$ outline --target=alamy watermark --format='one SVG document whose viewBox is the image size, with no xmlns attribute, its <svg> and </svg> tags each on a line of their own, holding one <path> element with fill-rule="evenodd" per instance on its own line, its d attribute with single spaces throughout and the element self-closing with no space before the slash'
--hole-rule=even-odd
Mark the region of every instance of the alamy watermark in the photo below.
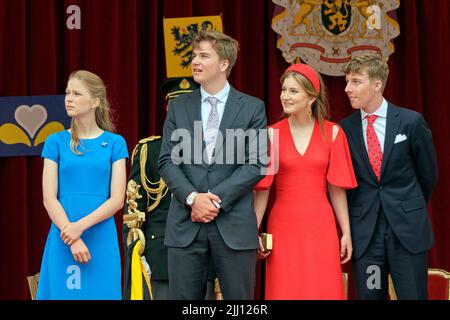
<svg viewBox="0 0 450 320">
<path fill-rule="evenodd" d="M 80 290 L 81 288 L 81 270 L 79 266 L 75 265 L 71 265 L 67 267 L 66 272 L 69 276 L 67 278 L 66 283 L 66 287 L 70 290 Z"/>
<path fill-rule="evenodd" d="M 203 147 L 203 129 L 201 121 L 195 121 L 194 126 L 193 137 L 190 130 L 184 129 L 175 129 L 171 135 L 170 140 L 178 143 L 172 148 L 171 155 L 172 163 L 179 165 L 183 164 L 187 165 L 194 164 L 213 164 L 240 165 L 248 164 L 261 165 L 260 173 L 263 175 L 272 175 L 277 173 L 279 161 L 278 147 L 279 143 L 279 131 L 274 128 L 271 139 L 273 143 L 268 143 L 268 129 L 225 129 L 225 138 L 221 130 L 207 131 L 204 136 L 215 136 L 214 151 L 212 158 L 208 157 L 207 146 Z"/>
<path fill-rule="evenodd" d="M 66 12 L 66 13 L 71 15 L 66 19 L 66 25 L 69 30 L 77 29 L 81 29 L 81 10 L 79 6 L 75 5 L 71 5 L 67 7 Z"/>
<path fill-rule="evenodd" d="M 367 13 L 368 13 L 372 14 L 367 18 L 367 28 L 371 30 L 380 30 L 381 28 L 381 8 L 377 5 L 372 5 L 367 7 Z"/>
<path fill-rule="evenodd" d="M 366 273 L 371 276 L 367 277 L 366 285 L 369 290 L 380 289 L 381 289 L 381 270 L 379 266 L 375 265 L 371 265 L 367 267 Z"/>
</svg>

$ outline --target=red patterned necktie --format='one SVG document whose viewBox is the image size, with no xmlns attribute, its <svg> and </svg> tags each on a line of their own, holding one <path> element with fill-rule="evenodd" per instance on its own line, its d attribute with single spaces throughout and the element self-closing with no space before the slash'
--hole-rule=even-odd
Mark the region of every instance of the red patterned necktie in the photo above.
<svg viewBox="0 0 450 320">
<path fill-rule="evenodd" d="M 378 116 L 374 115 L 366 115 L 367 123 L 367 128 L 366 132 L 367 142 L 368 155 L 369 161 L 378 180 L 380 179 L 381 168 L 382 162 L 382 158 L 383 156 L 380 143 L 376 134 L 373 124 Z"/>
</svg>

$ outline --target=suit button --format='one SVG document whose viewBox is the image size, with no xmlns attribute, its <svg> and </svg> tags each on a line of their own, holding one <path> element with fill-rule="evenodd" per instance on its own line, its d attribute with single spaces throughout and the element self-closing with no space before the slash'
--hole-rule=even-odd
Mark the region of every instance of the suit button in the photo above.
<svg viewBox="0 0 450 320">
<path fill-rule="evenodd" d="M 151 239 L 155 239 L 155 236 L 153 235 L 152 234 Z"/>
<path fill-rule="evenodd" d="M 211 173 L 212 172 L 212 168 L 208 168 L 208 172 Z"/>
<path fill-rule="evenodd" d="M 379 190 L 382 190 L 382 186 L 379 186 Z"/>
</svg>

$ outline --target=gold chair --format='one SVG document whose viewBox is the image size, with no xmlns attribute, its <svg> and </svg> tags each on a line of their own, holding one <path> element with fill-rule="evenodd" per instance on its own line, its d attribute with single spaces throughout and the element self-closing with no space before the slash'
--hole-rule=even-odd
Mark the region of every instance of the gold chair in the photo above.
<svg viewBox="0 0 450 320">
<path fill-rule="evenodd" d="M 393 282 L 391 275 L 390 273 L 388 276 L 388 291 L 389 299 L 392 300 L 398 300 L 394 287 Z"/>
<path fill-rule="evenodd" d="M 428 268 L 428 300 L 450 300 L 450 273 L 444 270 L 440 269 L 432 268 Z"/>
<path fill-rule="evenodd" d="M 348 273 L 344 272 L 342 274 L 344 284 L 345 292 L 345 296 L 348 301 Z"/>
<path fill-rule="evenodd" d="M 36 274 L 31 276 L 27 276 L 28 283 L 30 292 L 31 299 L 34 300 L 36 299 L 36 294 L 37 292 L 39 279 L 40 273 L 38 273 Z"/>
<path fill-rule="evenodd" d="M 215 290 L 214 288 L 215 294 L 216 301 L 217 300 L 223 300 L 223 296 L 222 295 L 220 286 L 218 278 L 215 278 L 214 284 Z"/>
<path fill-rule="evenodd" d="M 450 273 L 442 269 L 430 268 L 428 270 L 428 300 L 450 300 Z M 391 300 L 396 300 L 398 299 L 394 288 L 392 279 L 389 273 L 389 296 Z"/>
</svg>

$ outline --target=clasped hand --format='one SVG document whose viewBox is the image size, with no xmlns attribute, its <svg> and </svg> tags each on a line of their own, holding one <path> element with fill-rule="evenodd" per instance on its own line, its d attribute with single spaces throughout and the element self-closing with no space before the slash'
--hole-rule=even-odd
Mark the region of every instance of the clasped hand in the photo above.
<svg viewBox="0 0 450 320">
<path fill-rule="evenodd" d="M 64 242 L 66 244 L 70 246 L 71 245 L 77 240 L 80 238 L 84 230 L 79 222 L 70 222 L 62 227 L 61 230 L 60 237 Z"/>
<path fill-rule="evenodd" d="M 70 247 L 74 260 L 80 263 L 87 264 L 91 259 L 90 253 L 86 245 L 83 241 L 82 239 L 77 239 Z"/>
<path fill-rule="evenodd" d="M 211 193 L 198 193 L 195 199 L 194 203 L 191 208 L 191 222 L 197 222 L 208 223 L 214 220 L 217 216 L 220 210 L 214 205 L 212 201 L 216 201 L 218 203 L 222 203 L 218 196 Z"/>
</svg>

